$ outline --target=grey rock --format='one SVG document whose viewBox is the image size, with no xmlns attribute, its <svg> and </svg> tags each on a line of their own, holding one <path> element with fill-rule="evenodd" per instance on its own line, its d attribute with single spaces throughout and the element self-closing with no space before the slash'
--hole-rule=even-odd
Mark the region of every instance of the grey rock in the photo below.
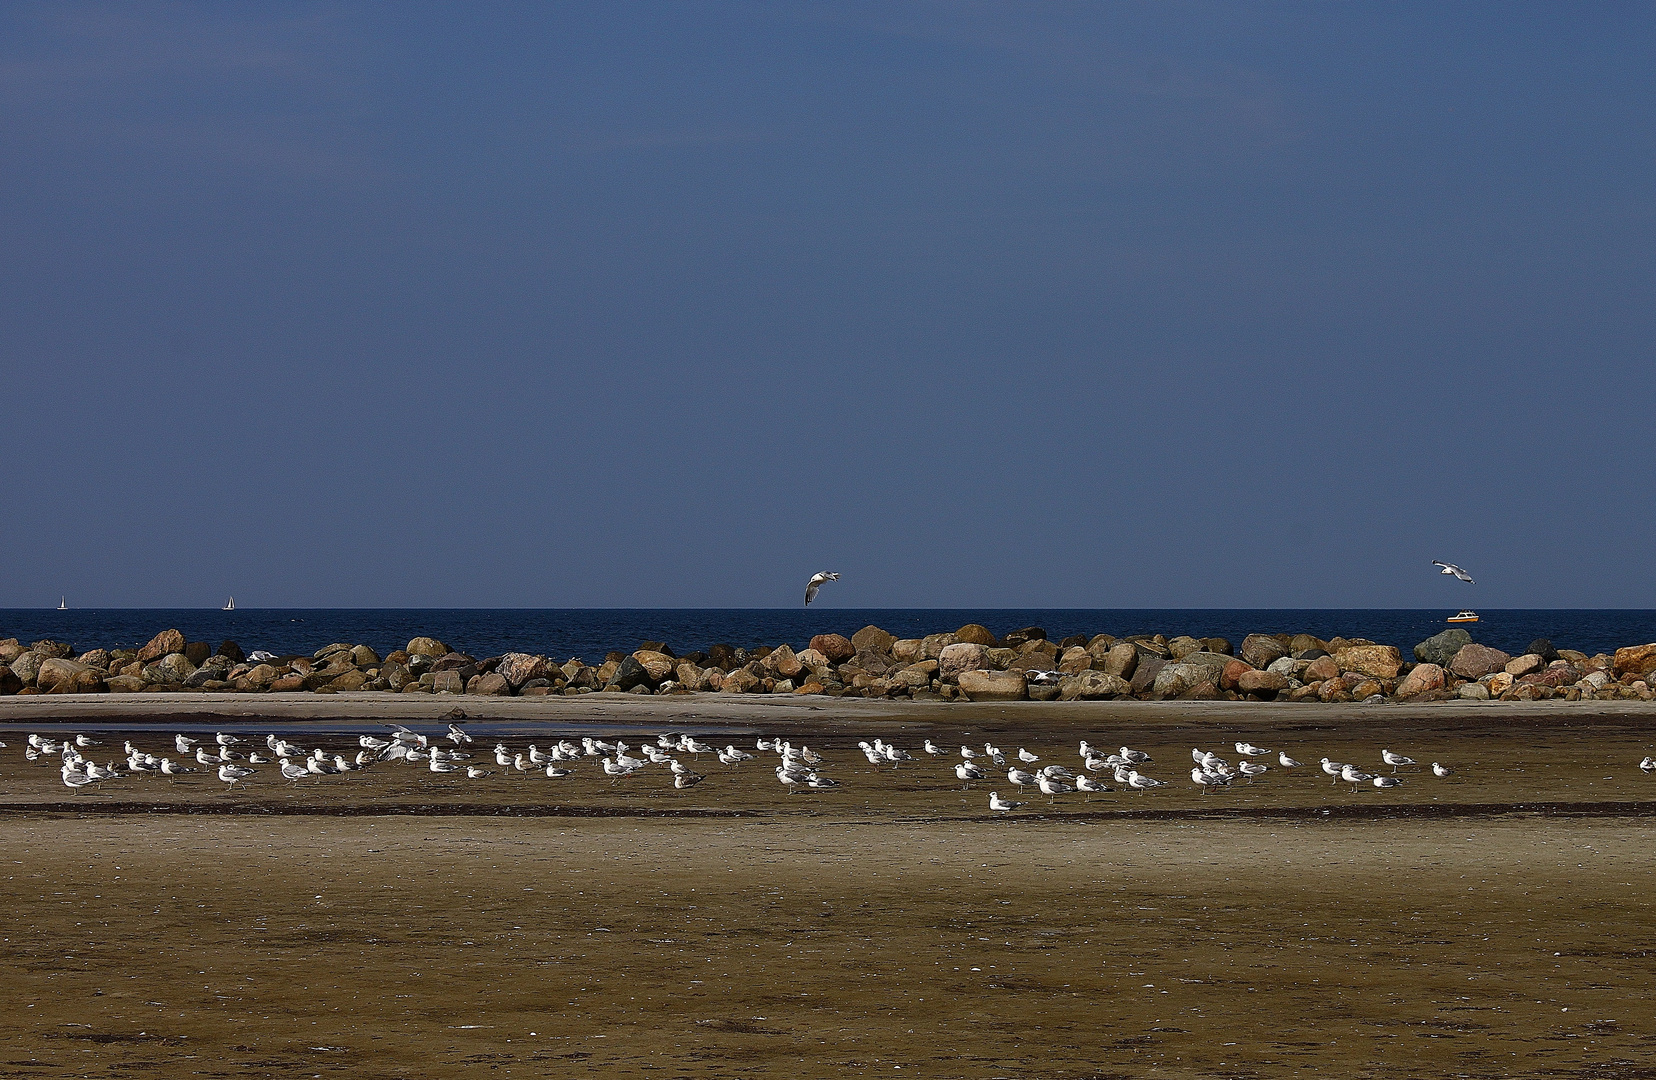
<svg viewBox="0 0 1656 1080">
<path fill-rule="evenodd" d="M 1413 653 L 1417 661 L 1447 667 L 1460 649 L 1472 642 L 1471 636 L 1464 628 L 1452 627 L 1421 642 L 1414 646 Z"/>
</svg>

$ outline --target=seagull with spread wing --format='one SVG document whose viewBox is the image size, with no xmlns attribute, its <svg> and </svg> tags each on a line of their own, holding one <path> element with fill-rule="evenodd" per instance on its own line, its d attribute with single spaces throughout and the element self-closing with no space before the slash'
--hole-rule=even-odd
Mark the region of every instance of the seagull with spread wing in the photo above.
<svg viewBox="0 0 1656 1080">
<path fill-rule="evenodd" d="M 816 596 L 821 586 L 829 581 L 837 581 L 840 576 L 837 572 L 819 572 L 811 577 L 808 581 L 804 597 L 804 603 L 807 607 Z"/>
<path fill-rule="evenodd" d="M 1441 574 L 1455 576 L 1463 582 L 1474 583 L 1474 579 L 1462 568 L 1455 564 L 1434 560 L 1432 564 L 1442 567 Z"/>
</svg>

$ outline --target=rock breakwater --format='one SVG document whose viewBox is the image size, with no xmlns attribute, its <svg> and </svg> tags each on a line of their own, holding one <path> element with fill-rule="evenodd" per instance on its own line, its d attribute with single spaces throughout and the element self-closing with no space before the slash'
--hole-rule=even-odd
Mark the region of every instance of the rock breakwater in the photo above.
<svg viewBox="0 0 1656 1080">
<path fill-rule="evenodd" d="M 383 657 L 366 644 L 332 643 L 306 656 L 245 653 L 236 642 L 188 642 L 177 629 L 164 630 L 139 649 L 93 649 L 77 654 L 64 641 L 0 639 L 0 694 L 358 692 L 496 696 L 576 695 L 604 691 L 639 694 L 746 693 L 979 701 L 1140 699 L 1353 702 L 1471 700 L 1651 700 L 1656 694 L 1656 642 L 1591 656 L 1537 640 L 1516 657 L 1475 642 L 1464 629 L 1452 628 L 1416 644 L 1410 652 L 1369 640 L 1251 633 L 1237 645 L 1223 638 L 1093 635 L 1052 642 L 1038 626 L 997 634 L 973 623 L 950 632 L 902 640 L 874 625 L 846 635 L 819 634 L 798 652 L 789 644 L 744 649 L 722 644 L 680 655 L 664 642 L 646 642 L 631 654 L 612 652 L 600 665 L 519 652 L 479 658 L 423 635 Z"/>
</svg>

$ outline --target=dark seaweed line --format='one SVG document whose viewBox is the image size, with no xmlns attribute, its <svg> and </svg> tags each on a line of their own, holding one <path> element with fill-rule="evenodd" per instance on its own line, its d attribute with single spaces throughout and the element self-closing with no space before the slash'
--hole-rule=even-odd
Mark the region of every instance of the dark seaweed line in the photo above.
<svg viewBox="0 0 1656 1080">
<path fill-rule="evenodd" d="M 171 815 L 370 817 L 375 816 L 485 817 L 652 818 L 720 819 L 774 817 L 774 811 L 734 809 L 399 803 L 352 805 L 325 805 L 294 803 L 190 803 L 98 802 L 88 801 L 0 804 L 0 816 L 78 815 L 87 816 Z M 1056 821 L 1077 822 L 1139 820 L 1344 820 L 1439 819 L 1525 815 L 1557 817 L 1656 817 L 1656 801 L 1605 801 L 1443 804 L 1397 804 L 1341 806 L 1132 809 L 1027 814 L 906 817 L 870 819 L 899 824 L 992 821 Z"/>
</svg>

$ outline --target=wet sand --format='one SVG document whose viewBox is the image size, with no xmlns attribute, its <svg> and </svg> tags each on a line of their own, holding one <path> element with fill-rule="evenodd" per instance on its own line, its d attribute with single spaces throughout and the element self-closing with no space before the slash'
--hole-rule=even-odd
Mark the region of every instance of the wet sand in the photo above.
<svg viewBox="0 0 1656 1080">
<path fill-rule="evenodd" d="M 1656 781 L 1633 767 L 1656 735 L 1648 710 L 1308 711 L 1028 710 L 949 706 L 946 711 L 819 715 L 791 728 L 830 756 L 839 791 L 785 796 L 761 761 L 726 770 L 702 756 L 705 783 L 682 794 L 644 777 L 611 784 L 585 762 L 575 777 L 454 781 L 401 765 L 291 787 L 264 779 L 231 794 L 216 782 L 135 778 L 72 798 L 49 767 L 23 765 L 15 736 L 0 754 L 0 823 L 10 976 L 1 985 L 0 1075 L 111 1076 L 783 1075 L 1062 1076 L 1656 1076 L 1651 845 L 1656 833 Z M 921 738 L 1028 746 L 1048 760 L 1072 760 L 1077 738 L 1151 750 L 1169 791 L 1030 800 L 1030 811 L 997 819 L 984 806 L 989 783 L 967 792 L 936 762 L 874 771 L 853 744 L 878 732 L 916 751 Z M 1204 798 L 1185 777 L 1191 744 L 1225 750 L 1239 737 L 1314 758 L 1374 759 L 1381 745 L 1457 765 L 1448 782 L 1408 769 L 1404 788 L 1354 792 L 1308 770 Z M 701 716 L 699 730 L 755 726 L 751 716 Z M 592 718 L 594 729 L 662 718 Z"/>
</svg>

